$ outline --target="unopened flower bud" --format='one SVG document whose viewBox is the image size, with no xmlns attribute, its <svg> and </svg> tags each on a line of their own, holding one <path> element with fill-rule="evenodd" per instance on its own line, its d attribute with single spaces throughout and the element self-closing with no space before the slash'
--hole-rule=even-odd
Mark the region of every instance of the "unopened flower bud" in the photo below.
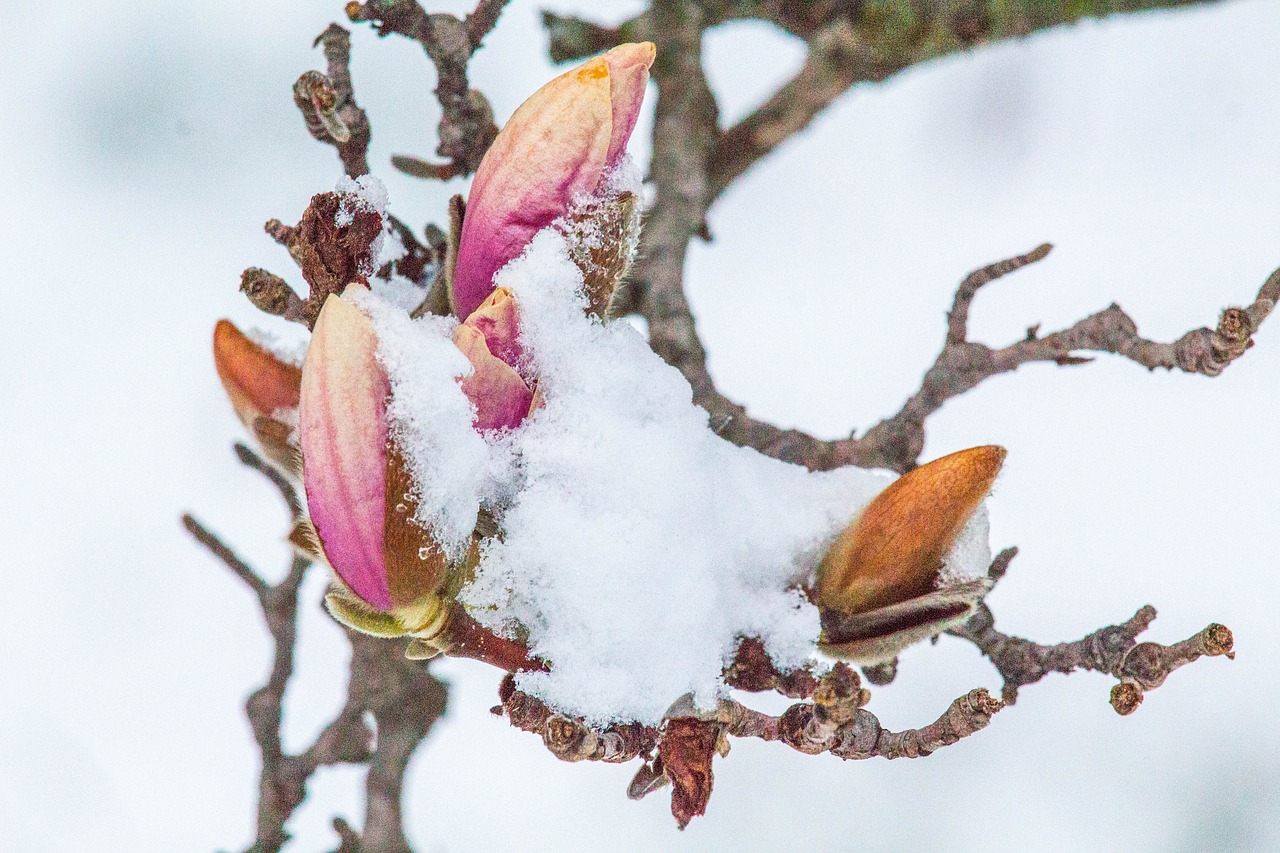
<svg viewBox="0 0 1280 853">
<path fill-rule="evenodd" d="M 459 319 L 468 317 L 493 290 L 493 274 L 519 255 L 538 231 L 566 215 L 577 198 L 596 195 L 610 171 L 621 162 L 642 102 L 655 52 L 653 43 L 623 44 L 550 81 L 519 107 L 494 141 L 478 169 L 470 191 L 452 283 L 452 301 Z"/>
<path fill-rule="evenodd" d="M 939 583 L 945 556 L 992 486 L 1006 455 L 1004 448 L 985 446 L 961 451 L 926 464 L 902 476 L 875 498 L 833 544 L 820 565 L 814 597 L 823 617 L 822 649 L 835 656 L 870 664 L 889 660 L 908 644 L 935 635 L 967 618 L 991 586 L 986 578 L 949 585 Z"/>
<path fill-rule="evenodd" d="M 386 410 L 390 383 L 377 358 L 377 337 L 371 322 L 357 307 L 341 296 L 330 295 L 318 318 L 302 373 L 300 427 L 307 506 L 319 544 L 342 584 L 326 600 L 333 616 L 357 630 L 382 635 L 405 635 L 433 629 L 448 607 L 437 597 L 446 579 L 448 563 L 429 531 L 413 519 L 416 506 L 405 463 L 388 427 Z"/>
<path fill-rule="evenodd" d="M 296 475 L 299 471 L 298 451 L 294 434 L 300 395 L 301 369 L 284 361 L 251 339 L 228 320 L 221 320 L 215 325 L 213 344 L 215 366 L 228 398 L 241 421 L 257 440 L 263 451 L 270 459 Z"/>
<path fill-rule="evenodd" d="M 240 290 L 244 293 L 253 305 L 264 312 L 276 316 L 284 316 L 290 307 L 300 304 L 301 300 L 284 279 L 264 269 L 250 266 L 242 274 Z"/>
</svg>

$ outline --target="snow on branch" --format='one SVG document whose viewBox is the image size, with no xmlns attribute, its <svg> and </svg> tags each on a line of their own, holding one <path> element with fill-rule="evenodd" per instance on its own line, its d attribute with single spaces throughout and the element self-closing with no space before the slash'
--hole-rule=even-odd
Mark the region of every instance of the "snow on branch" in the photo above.
<svg viewBox="0 0 1280 853">
<path fill-rule="evenodd" d="M 913 15 L 888 14 L 898 5 L 826 0 L 660 0 L 617 28 L 546 14 L 554 60 L 609 51 L 544 87 L 498 136 L 488 101 L 468 84 L 467 65 L 507 3 L 481 0 L 466 17 L 429 13 L 415 0 L 348 2 L 347 17 L 419 41 L 437 70 L 442 165 L 404 156 L 392 162 L 407 173 L 441 180 L 478 171 L 470 203 L 451 202 L 448 235 L 431 228 L 420 238 L 386 209 L 385 189 L 368 172 L 369 119 L 354 101 L 348 33 L 334 23 L 318 37 L 328 68 L 301 75 L 293 93 L 309 133 L 335 148 L 347 174 L 333 192 L 318 193 L 295 226 L 269 220 L 266 232 L 289 251 L 308 287 L 305 300 L 280 275 L 247 269 L 240 286 L 258 308 L 315 329 L 303 370 L 231 330 L 215 338 L 215 360 L 233 406 L 273 463 L 238 444 L 237 456 L 276 486 L 289 511 L 295 556 L 283 581 L 272 586 L 198 520 L 184 515 L 185 527 L 254 593 L 275 646 L 271 675 L 245 706 L 262 758 L 256 851 L 277 851 L 313 772 L 333 762 L 367 763 L 365 827 L 335 820 L 343 852 L 408 851 L 401 820 L 403 778 L 410 756 L 444 710 L 445 690 L 422 659 L 441 653 L 480 660 L 507 672 L 494 710 L 564 761 L 642 762 L 627 792 L 633 799 L 669 785 L 679 827 L 704 811 L 713 788 L 713 762 L 737 736 L 780 742 L 805 754 L 831 753 L 847 759 L 922 757 L 979 731 L 1027 685 L 1052 672 L 1092 669 L 1118 678 L 1111 704 L 1127 715 L 1174 670 L 1202 656 L 1231 655 L 1231 632 L 1216 624 L 1173 646 L 1137 641 L 1156 615 L 1153 607 L 1073 643 L 1045 645 L 999 633 L 983 598 L 1009 565 L 1012 548 L 991 561 L 983 501 L 1005 453 L 987 446 L 918 466 L 927 419 L 949 399 L 1030 361 L 1081 364 L 1088 352 L 1114 353 L 1143 365 L 1215 376 L 1252 345 L 1252 335 L 1280 298 L 1280 271 L 1267 280 L 1253 302 L 1169 344 L 1147 340 L 1116 305 L 1064 329 L 995 349 L 968 339 L 968 308 L 982 287 L 1049 254 L 1049 246 L 974 271 L 957 288 L 941 353 L 901 410 L 860 437 L 829 442 L 753 419 L 715 389 L 682 283 L 687 249 L 723 189 L 852 87 L 941 55 L 1105 12 L 1182 5 L 1189 0 L 1062 3 L 927 3 Z M 325 605 L 346 626 L 353 653 L 346 706 L 308 749 L 288 756 L 281 745 L 282 697 L 292 672 L 299 586 L 312 560 L 324 556 L 338 573 Z M 868 688 L 892 681 L 899 647 L 947 631 L 977 645 L 1005 679 L 1002 701 L 973 689 L 922 728 L 889 732 L 867 708 Z M 809 43 L 809 58 L 796 77 L 735 126 L 724 130 L 701 64 L 705 30 L 741 17 L 768 20 Z M 622 158 L 651 67 L 659 91 L 649 177 L 655 195 L 639 236 L 639 172 Z M 729 688 L 796 699 L 780 716 L 765 714 L 730 696 Z M 624 325 L 605 321 L 631 311 L 649 320 L 649 346 Z M 589 105 L 577 128 L 543 103 Z M 866 466 L 906 472 L 891 488 Z M 306 505 L 295 490 L 306 456 Z M 866 541 L 900 548 L 867 557 Z"/>
</svg>

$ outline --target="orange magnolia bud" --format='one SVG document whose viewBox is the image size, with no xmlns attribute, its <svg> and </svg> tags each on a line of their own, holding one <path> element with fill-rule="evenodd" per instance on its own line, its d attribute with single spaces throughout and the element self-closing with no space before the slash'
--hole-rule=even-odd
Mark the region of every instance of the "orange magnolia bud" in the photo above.
<svg viewBox="0 0 1280 853">
<path fill-rule="evenodd" d="M 814 600 L 823 613 L 825 651 L 866 663 L 889 659 L 906 645 L 937 633 L 969 616 L 990 585 L 984 580 L 938 588 L 943 559 L 992 486 L 1007 452 L 999 446 L 980 446 L 948 455 L 905 474 L 878 495 L 832 545 L 819 568 Z"/>
<path fill-rule="evenodd" d="M 266 454 L 274 461 L 297 473 L 297 449 L 290 441 L 300 397 L 301 369 L 280 359 L 247 336 L 228 320 L 219 320 L 215 327 L 213 341 L 215 366 L 230 401 L 242 423 L 254 434 Z"/>
</svg>

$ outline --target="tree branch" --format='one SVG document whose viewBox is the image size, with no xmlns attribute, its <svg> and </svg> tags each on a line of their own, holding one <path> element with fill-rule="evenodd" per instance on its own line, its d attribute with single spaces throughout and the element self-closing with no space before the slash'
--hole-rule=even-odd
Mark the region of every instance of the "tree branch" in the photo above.
<svg viewBox="0 0 1280 853">
<path fill-rule="evenodd" d="M 1156 688 L 1176 669 L 1203 656 L 1233 656 L 1233 635 L 1225 626 L 1214 623 L 1186 640 L 1168 647 L 1152 642 L 1137 643 L 1137 638 L 1156 618 L 1156 609 L 1147 604 L 1125 622 L 1102 628 L 1076 641 L 1044 645 L 996 631 L 992 611 L 984 603 L 968 623 L 948 632 L 973 643 L 994 664 L 1004 680 L 1003 698 L 1006 703 L 1013 704 L 1021 687 L 1038 681 L 1051 672 L 1068 673 L 1080 669 L 1103 672 L 1121 680 L 1112 690 L 1111 701 L 1118 713 L 1127 714 L 1136 709 L 1145 692 Z"/>
<path fill-rule="evenodd" d="M 1024 341 L 999 351 L 962 341 L 969 300 L 981 285 L 1043 256 L 1047 248 L 986 268 L 965 281 L 953 307 L 949 343 L 919 390 L 896 415 L 874 426 L 863 439 L 820 440 L 799 430 L 785 430 L 750 417 L 745 408 L 716 390 L 682 286 L 688 240 L 705 232 L 705 211 L 732 180 L 807 124 L 856 82 L 881 80 L 909 66 L 982 43 L 1020 36 L 1090 16 L 1193 4 L 1194 0 L 1089 0 L 1068 5 L 984 0 L 978 3 L 911 5 L 850 2 L 678 2 L 667 0 L 617 27 L 603 27 L 565 16 L 544 15 L 554 59 L 563 60 L 604 49 L 626 39 L 651 38 L 660 46 L 653 76 L 659 91 L 650 177 L 657 191 L 629 288 L 622 294 L 619 310 L 639 312 L 648 320 L 651 347 L 687 377 L 696 398 L 726 440 L 820 471 L 851 464 L 905 471 L 914 466 L 923 446 L 923 421 L 946 400 L 988 378 L 1034 360 L 1077 365 L 1073 350 L 1114 352 L 1143 364 L 1214 375 L 1248 347 L 1249 337 L 1274 304 L 1279 286 L 1269 282 L 1252 307 L 1225 311 L 1216 331 L 1196 330 L 1173 344 L 1157 344 L 1138 337 L 1133 321 L 1115 306 L 1054 335 Z M 718 110 L 700 65 L 701 33 L 728 20 L 745 16 L 770 20 L 809 41 L 810 55 L 799 74 L 735 127 L 723 132 L 717 127 Z"/>
<path fill-rule="evenodd" d="M 1263 284 L 1253 302 L 1245 308 L 1227 308 L 1221 314 L 1216 329 L 1199 328 L 1168 344 L 1141 338 L 1133 320 L 1115 303 L 1066 329 L 1041 337 L 1036 326 L 1029 328 L 1025 339 L 998 350 L 967 340 L 968 313 L 974 296 L 981 288 L 1007 274 L 1046 257 L 1052 247 L 1046 243 L 1028 253 L 982 268 L 969 275 L 959 286 L 948 319 L 948 329 L 943 349 L 924 377 L 920 389 L 910 397 L 899 412 L 870 429 L 859 442 L 861 453 L 873 464 L 905 471 L 914 465 L 923 448 L 925 420 L 950 399 L 968 391 L 990 377 L 1013 371 L 1024 364 L 1040 361 L 1066 366 L 1088 363 L 1091 359 L 1076 355 L 1084 351 L 1116 354 L 1152 370 L 1160 368 L 1210 376 L 1216 376 L 1253 345 L 1252 336 L 1280 299 L 1280 269 L 1273 273 Z"/>
<path fill-rule="evenodd" d="M 355 833 L 345 821 L 339 821 L 353 840 L 343 833 L 343 849 L 352 853 L 411 853 L 402 829 L 401 794 L 409 757 L 444 710 L 447 690 L 422 662 L 406 660 L 398 643 L 346 631 L 353 650 L 347 700 L 341 710 L 308 748 L 295 756 L 284 753 L 281 736 L 284 695 L 293 672 L 299 588 L 312 561 L 295 555 L 283 581 L 270 586 L 249 565 L 191 515 L 183 515 L 184 526 L 255 593 L 273 643 L 273 661 L 267 682 L 248 697 L 244 708 L 262 759 L 256 837 L 247 853 L 276 853 L 290 839 L 285 825 L 305 797 L 307 782 L 320 767 L 341 763 L 368 763 L 364 833 Z M 295 523 L 304 513 L 293 484 L 248 446 L 237 443 L 234 449 L 242 464 L 264 475 L 280 493 Z M 364 721 L 366 712 L 374 715 L 377 740 Z"/>
<path fill-rule="evenodd" d="M 1136 637 L 1147 630 L 1156 617 L 1156 609 L 1147 604 L 1125 622 L 1099 629 L 1077 641 L 1047 645 L 1004 634 L 995 629 L 993 611 L 983 602 L 968 622 L 947 632 L 973 643 L 996 667 L 1004 682 L 1002 697 L 1005 704 L 1013 704 L 1021 687 L 1037 682 L 1051 672 L 1068 673 L 1081 669 L 1102 672 L 1121 680 L 1111 691 L 1111 704 L 1122 716 L 1132 713 L 1142 701 L 1144 693 L 1161 685 L 1174 670 L 1203 656 L 1225 656 L 1234 660 L 1232 632 L 1222 624 L 1213 623 L 1188 639 L 1170 646 L 1149 642 L 1138 643 Z M 1000 580 L 1017 550 L 1008 549 L 995 557 L 990 574 L 993 580 Z"/>
<path fill-rule="evenodd" d="M 496 22 L 509 0 L 480 0 L 472 12 L 461 19 L 445 13 L 427 13 L 417 0 L 379 0 L 365 3 L 349 2 L 345 11 L 352 22 L 373 22 L 381 36 L 396 33 L 419 42 L 435 66 L 438 81 L 435 93 L 443 114 L 438 126 L 438 154 L 447 160 L 442 164 L 434 164 L 414 157 L 394 155 L 391 162 L 400 170 L 416 176 L 444 180 L 474 172 L 497 133 L 491 107 L 484 95 L 469 86 L 468 63 Z"/>
<path fill-rule="evenodd" d="M 295 103 L 302 112 L 308 131 L 319 141 L 334 145 L 348 175 L 354 178 L 368 173 L 367 151 L 371 136 L 371 129 L 365 112 L 356 104 L 349 67 L 350 59 L 350 33 L 336 24 L 331 25 L 315 39 L 315 45 L 322 47 L 327 63 L 327 75 L 314 71 L 305 72 L 294 85 Z"/>
</svg>

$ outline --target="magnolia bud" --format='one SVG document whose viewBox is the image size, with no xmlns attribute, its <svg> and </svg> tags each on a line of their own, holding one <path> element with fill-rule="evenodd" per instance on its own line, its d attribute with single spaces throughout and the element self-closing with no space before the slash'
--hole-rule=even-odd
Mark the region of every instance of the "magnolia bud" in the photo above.
<svg viewBox="0 0 1280 853">
<path fill-rule="evenodd" d="M 300 394 L 301 369 L 282 360 L 247 336 L 228 320 L 220 320 L 215 326 L 213 344 L 215 366 L 230 401 L 240 420 L 253 435 L 267 457 L 295 476 L 300 473 L 300 461 L 294 433 Z"/>
<path fill-rule="evenodd" d="M 823 614 L 823 651 L 867 665 L 888 660 L 909 644 L 934 635 L 967 619 L 991 586 L 987 579 L 945 586 L 939 584 L 944 557 L 991 488 L 1007 452 L 998 446 L 983 446 L 961 451 L 928 463 L 902 476 L 875 498 L 833 544 L 819 568 L 813 598 Z"/>
<path fill-rule="evenodd" d="M 452 303 L 459 318 L 467 318 L 493 290 L 494 273 L 520 254 L 536 233 L 568 214 L 576 198 L 597 195 L 608 174 L 622 159 L 642 102 L 656 48 L 651 43 L 623 44 L 548 82 L 519 107 L 495 139 L 475 174 L 467 204 L 452 281 Z"/>
</svg>

